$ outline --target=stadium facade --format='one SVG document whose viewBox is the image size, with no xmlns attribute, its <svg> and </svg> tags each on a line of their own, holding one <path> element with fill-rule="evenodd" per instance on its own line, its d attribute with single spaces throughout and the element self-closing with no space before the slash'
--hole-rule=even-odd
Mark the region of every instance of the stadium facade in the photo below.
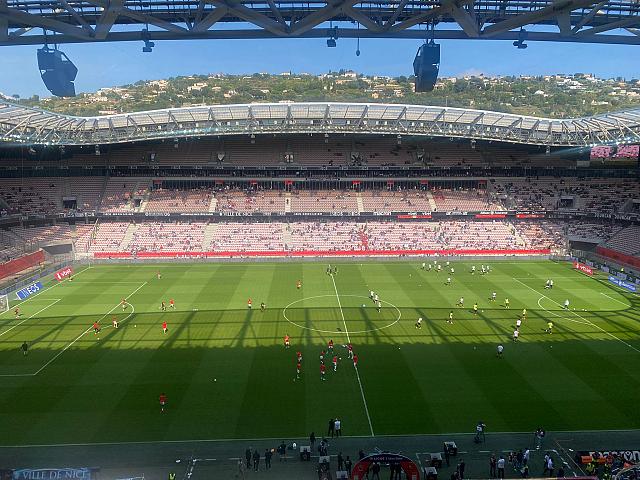
<svg viewBox="0 0 640 480">
<path fill-rule="evenodd" d="M 552 119 L 479 110 L 415 105 L 345 103 L 289 103 L 226 105 L 178 108 L 94 117 L 80 117 L 64 115 L 6 102 L 0 102 L 0 139 L 5 142 L 47 145 L 90 145 L 181 137 L 194 137 L 214 135 L 327 133 L 332 134 L 412 135 L 416 136 L 460 138 L 563 147 L 640 142 L 640 108 L 631 110 L 573 119 Z"/>
<path fill-rule="evenodd" d="M 10 261 L 44 247 L 45 257 L 106 259 L 333 256 L 464 255 L 555 255 L 573 251 L 589 252 L 636 267 L 638 252 L 636 224 L 640 218 L 640 188 L 638 184 L 638 143 L 640 132 L 640 109 L 570 120 L 555 120 L 475 110 L 408 105 L 331 103 L 288 103 L 195 107 L 86 118 L 67 116 L 5 102 L 0 105 L 1 158 L 0 169 L 3 256 Z"/>
</svg>

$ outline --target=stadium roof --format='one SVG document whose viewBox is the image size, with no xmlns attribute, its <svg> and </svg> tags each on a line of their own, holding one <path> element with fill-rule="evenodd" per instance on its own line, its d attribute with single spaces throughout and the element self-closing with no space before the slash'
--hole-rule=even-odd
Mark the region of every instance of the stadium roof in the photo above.
<svg viewBox="0 0 640 480">
<path fill-rule="evenodd" d="M 640 45 L 640 18 L 637 0 L 500 0 L 310 0 L 303 2 L 292 0 L 151 0 L 145 2 L 126 0 L 0 0 L 0 45 L 31 45 L 128 41 L 191 39 L 342 38 L 409 38 L 420 40 L 426 38 L 422 25 L 437 24 L 435 39 L 522 40 L 521 26 L 536 25 L 524 35 L 528 41 L 588 42 Z"/>
<path fill-rule="evenodd" d="M 231 135 L 298 134 L 302 133 L 400 135 L 478 139 L 524 144 L 556 146 L 589 146 L 599 144 L 630 143 L 640 142 L 640 108 L 576 119 L 552 119 L 468 109 L 397 104 L 329 103 L 279 103 L 223 105 L 190 107 L 93 117 L 83 117 L 64 115 L 0 100 L 0 141 L 16 144 L 45 145 L 95 145 L 172 138 Z"/>
</svg>

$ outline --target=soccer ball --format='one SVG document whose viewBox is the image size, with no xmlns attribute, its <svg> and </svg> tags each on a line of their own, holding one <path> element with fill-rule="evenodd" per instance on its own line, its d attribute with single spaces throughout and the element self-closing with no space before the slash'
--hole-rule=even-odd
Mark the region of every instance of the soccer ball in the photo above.
<svg viewBox="0 0 640 480">
<path fill-rule="evenodd" d="M 134 327 L 135 329 L 137 326 L 137 324 L 135 324 Z"/>
<path fill-rule="evenodd" d="M 362 306 L 364 309 L 366 305 L 364 304 L 362 304 Z"/>
<path fill-rule="evenodd" d="M 217 382 L 217 379 L 215 378 L 212 380 L 215 382 Z"/>
</svg>

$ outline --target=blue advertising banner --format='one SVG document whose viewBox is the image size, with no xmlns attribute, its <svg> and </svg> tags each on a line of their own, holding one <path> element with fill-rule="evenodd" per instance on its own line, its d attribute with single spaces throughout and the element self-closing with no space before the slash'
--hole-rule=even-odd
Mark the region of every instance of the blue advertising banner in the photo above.
<svg viewBox="0 0 640 480">
<path fill-rule="evenodd" d="M 626 289 L 632 292 L 636 292 L 637 290 L 636 285 L 624 280 L 622 280 L 614 276 L 610 275 L 608 278 L 610 282 L 618 286 Z"/>
<path fill-rule="evenodd" d="M 45 468 L 41 469 L 22 469 L 13 471 L 13 480 L 61 480 L 65 479 L 82 480 L 92 480 L 96 478 L 95 474 L 98 470 L 89 468 Z"/>
<path fill-rule="evenodd" d="M 16 292 L 17 294 L 18 299 L 23 300 L 30 296 L 31 295 L 39 291 L 43 288 L 43 286 L 40 282 L 36 282 Z"/>
</svg>

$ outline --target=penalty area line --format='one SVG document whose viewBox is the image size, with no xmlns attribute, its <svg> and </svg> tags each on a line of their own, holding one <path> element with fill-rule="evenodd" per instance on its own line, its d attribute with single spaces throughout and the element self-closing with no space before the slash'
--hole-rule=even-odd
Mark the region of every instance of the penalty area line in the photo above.
<svg viewBox="0 0 640 480">
<path fill-rule="evenodd" d="M 44 370 L 48 366 L 59 357 L 92 329 L 93 327 L 89 327 L 53 357 L 42 366 L 32 375 L 36 376 Z M 125 297 L 125 301 L 131 297 L 147 284 L 148 282 L 145 281 L 129 295 Z M 117 304 L 101 317 L 98 321 L 98 323 L 105 318 L 121 305 Z M 122 320 L 123 322 L 130 318 L 135 312 L 135 308 L 130 303 L 126 302 L 126 304 L 131 306 L 132 310 L 130 314 Z"/>
<path fill-rule="evenodd" d="M 0 374 L 0 377 L 25 377 L 36 376 L 42 372 L 47 367 L 51 364 L 85 335 L 94 327 L 91 326 L 84 331 L 68 344 L 59 352 L 50 359 L 35 372 L 34 373 L 14 374 Z M 131 297 L 147 284 L 149 282 L 144 282 L 124 299 L 127 300 Z M 121 305 L 120 303 L 112 308 L 97 321 L 99 322 L 105 318 Z M 130 306 L 133 310 L 121 321 L 124 322 L 130 318 L 135 312 L 135 307 L 128 302 L 125 303 Z"/>
<path fill-rule="evenodd" d="M 640 349 L 637 348 L 621 339 L 615 335 L 605 330 L 601 327 L 595 324 L 589 320 L 583 317 L 574 311 L 566 310 L 570 313 L 576 316 L 584 321 L 589 325 L 599 330 L 603 333 L 612 338 L 618 341 L 638 353 L 640 353 Z M 557 305 L 562 307 L 563 305 L 550 298 L 516 278 L 512 278 L 527 288 L 528 288 L 534 292 L 541 295 Z"/>
<path fill-rule="evenodd" d="M 59 281 L 59 282 L 41 290 L 30 296 L 21 302 L 15 305 L 11 305 L 9 310 L 4 312 L 0 313 L 0 316 L 10 311 L 10 309 L 17 307 L 23 304 L 45 292 L 55 287 L 64 283 L 63 281 Z M 73 275 L 77 276 L 93 267 L 89 266 Z"/>
<path fill-rule="evenodd" d="M 610 296 L 603 292 L 600 292 L 600 294 L 618 303 L 623 305 L 628 308 L 630 307 L 630 305 L 615 298 Z"/>
<path fill-rule="evenodd" d="M 53 302 L 23 320 L 9 328 L 5 330 L 0 333 L 0 337 L 1 337 L 12 330 L 21 325 L 30 319 L 34 318 L 36 316 L 45 310 L 56 304 L 63 299 L 55 299 Z"/>
<path fill-rule="evenodd" d="M 357 365 L 354 365 L 355 370 L 362 398 L 367 419 L 371 434 L 371 438 L 375 436 L 369 411 L 362 384 Z M 332 281 L 338 303 L 340 312 L 342 318 L 346 336 L 349 343 L 351 344 L 350 337 L 341 303 L 334 276 L 330 274 Z"/>
</svg>

